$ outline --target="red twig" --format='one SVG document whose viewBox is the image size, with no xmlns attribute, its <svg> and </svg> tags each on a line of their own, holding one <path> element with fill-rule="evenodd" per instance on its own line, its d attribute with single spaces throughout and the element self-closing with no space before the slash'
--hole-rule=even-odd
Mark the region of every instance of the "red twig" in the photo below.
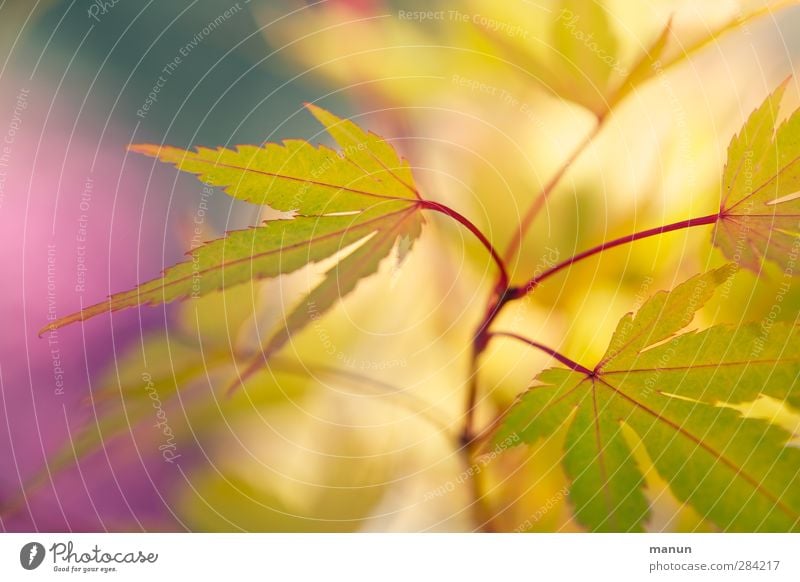
<svg viewBox="0 0 800 582">
<path fill-rule="evenodd" d="M 520 341 L 551 356 L 558 361 L 571 369 L 585 374 L 588 376 L 595 376 L 594 372 L 557 351 L 545 345 L 517 334 L 510 332 L 499 331 L 490 333 L 489 336 L 506 337 Z"/>
<path fill-rule="evenodd" d="M 497 287 L 505 289 L 508 285 L 509 279 L 505 263 L 491 243 L 479 228 L 468 219 L 456 211 L 442 204 L 428 200 L 422 200 L 420 204 L 422 208 L 429 209 L 440 213 L 452 218 L 467 228 L 482 244 L 490 254 L 497 266 L 500 272 Z"/>
<path fill-rule="evenodd" d="M 508 294 L 510 299 L 515 299 L 523 296 L 530 292 L 543 281 L 575 263 L 609 249 L 639 240 L 673 231 L 704 225 L 714 224 L 720 217 L 719 212 L 710 215 L 697 218 L 687 219 L 670 224 L 638 232 L 609 241 L 577 254 L 530 279 L 522 286 L 511 289 Z"/>
</svg>

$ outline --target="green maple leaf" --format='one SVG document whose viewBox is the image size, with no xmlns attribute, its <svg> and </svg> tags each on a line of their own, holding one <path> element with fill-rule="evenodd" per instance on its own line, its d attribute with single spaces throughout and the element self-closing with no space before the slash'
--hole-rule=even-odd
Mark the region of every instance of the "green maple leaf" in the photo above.
<svg viewBox="0 0 800 582">
<path fill-rule="evenodd" d="M 796 112 L 776 129 L 781 101 L 788 83 L 788 78 L 762 104 L 749 118 L 742 130 L 734 137 L 729 146 L 727 163 L 723 175 L 723 196 L 719 217 L 714 230 L 713 241 L 728 258 L 753 271 L 759 272 L 764 258 L 774 261 L 783 267 L 787 274 L 794 274 L 800 248 L 800 112 Z"/>
<path fill-rule="evenodd" d="M 658 292 L 635 313 L 621 319 L 606 353 L 594 369 L 551 368 L 538 375 L 534 384 L 511 409 L 494 438 L 500 442 L 515 434 L 526 444 L 547 438 L 567 423 L 562 463 L 571 483 L 570 497 L 578 520 L 594 531 L 641 531 L 650 509 L 643 489 L 644 477 L 632 454 L 636 445 L 626 435 L 635 433 L 659 474 L 667 480 L 676 498 L 690 505 L 723 530 L 754 531 L 792 531 L 800 529 L 800 450 L 786 446 L 790 434 L 762 420 L 742 417 L 737 411 L 719 404 L 741 404 L 765 395 L 796 406 L 800 404 L 800 358 L 797 353 L 800 328 L 792 323 L 775 322 L 765 342 L 761 325 L 715 326 L 702 331 L 674 335 L 691 322 L 695 313 L 736 269 L 730 265 L 690 279 L 669 292 Z"/>
<path fill-rule="evenodd" d="M 293 219 L 269 221 L 262 226 L 234 232 L 192 250 L 189 259 L 164 271 L 163 276 L 47 325 L 42 332 L 103 313 L 144 304 L 153 305 L 200 296 L 255 279 L 275 277 L 328 258 L 346 250 L 350 250 L 287 318 L 287 325 L 269 342 L 269 350 L 278 349 L 291 335 L 355 288 L 358 282 L 373 273 L 399 240 L 408 250 L 420 233 L 423 221 L 420 209 L 422 204 L 408 163 L 383 139 L 312 104 L 308 108 L 339 144 L 341 152 L 295 139 L 263 146 L 239 146 L 235 150 L 198 148 L 194 151 L 150 145 L 131 146 L 131 150 L 158 158 L 198 177 L 207 184 L 220 187 L 232 197 L 296 214 Z"/>
</svg>

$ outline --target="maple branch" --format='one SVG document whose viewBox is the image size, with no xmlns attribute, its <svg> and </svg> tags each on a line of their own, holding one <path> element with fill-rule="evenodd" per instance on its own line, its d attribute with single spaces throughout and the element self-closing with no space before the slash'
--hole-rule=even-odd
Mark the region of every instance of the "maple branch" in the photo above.
<svg viewBox="0 0 800 582">
<path fill-rule="evenodd" d="M 474 463 L 480 444 L 474 433 L 474 418 L 477 404 L 478 382 L 478 359 L 482 350 L 478 348 L 478 344 L 473 342 L 473 349 L 470 362 L 469 387 L 467 395 L 466 416 L 460 439 L 460 446 L 459 450 L 464 461 L 467 472 L 471 474 L 469 481 L 472 500 L 471 506 L 473 517 L 480 531 L 487 533 L 495 532 L 497 529 L 494 524 L 493 514 L 483 489 L 482 476 L 482 471 L 473 471 Z"/>
<path fill-rule="evenodd" d="M 469 377 L 469 383 L 466 400 L 465 411 L 465 419 L 460 439 L 461 445 L 468 448 L 474 439 L 474 419 L 477 402 L 478 382 L 478 372 L 477 365 L 479 354 L 474 343 L 473 345 L 470 364 Z"/>
<path fill-rule="evenodd" d="M 512 332 L 499 331 L 489 333 L 488 336 L 499 337 L 505 337 L 517 340 L 529 346 L 539 350 L 549 355 L 572 370 L 586 374 L 588 376 L 594 376 L 595 373 L 582 365 L 557 351 L 545 345 L 525 337 Z"/>
<path fill-rule="evenodd" d="M 638 232 L 606 242 L 573 256 L 532 278 L 520 287 L 509 287 L 506 280 L 505 287 L 501 287 L 499 283 L 473 338 L 473 350 L 470 369 L 470 380 L 467 397 L 464 426 L 461 437 L 462 443 L 470 443 L 475 440 L 474 420 L 478 389 L 477 376 L 477 362 L 480 355 L 485 349 L 492 336 L 504 335 L 522 341 L 535 348 L 547 353 L 571 369 L 585 373 L 589 376 L 593 375 L 592 371 L 542 344 L 526 338 L 505 332 L 490 332 L 489 328 L 506 303 L 525 296 L 546 279 L 577 262 L 600 253 L 606 250 L 642 239 L 682 229 L 715 223 L 720 218 L 720 212 L 703 217 L 687 219 L 670 224 Z"/>
<path fill-rule="evenodd" d="M 713 223 L 718 220 L 719 214 L 683 221 L 620 238 L 576 255 L 543 273 L 530 279 L 526 284 L 519 287 L 511 287 L 505 264 L 511 260 L 520 250 L 524 239 L 534 220 L 566 173 L 602 130 L 614 107 L 621 98 L 618 94 L 607 111 L 597 114 L 594 126 L 575 148 L 541 189 L 524 214 L 501 259 L 479 230 L 463 218 L 444 211 L 445 207 L 433 207 L 429 202 L 428 207 L 449 215 L 468 227 L 484 244 L 500 268 L 500 275 L 483 317 L 473 336 L 473 350 L 470 367 L 470 376 L 464 425 L 461 437 L 463 443 L 475 444 L 474 420 L 478 389 L 477 374 L 477 361 L 485 349 L 492 334 L 488 331 L 490 326 L 506 303 L 524 296 L 545 279 L 579 261 L 613 247 L 674 230 Z M 729 24 L 719 32 L 724 34 L 734 24 Z M 669 21 L 663 34 L 668 34 L 671 26 Z M 542 348 L 541 344 L 533 342 L 531 346 Z M 703 43 L 691 48 L 696 50 L 703 47 Z"/>
<path fill-rule="evenodd" d="M 442 204 L 428 200 L 421 200 L 419 203 L 421 208 L 435 211 L 452 218 L 467 228 L 481 243 L 487 250 L 496 264 L 499 270 L 499 275 L 497 288 L 505 289 L 508 287 L 509 279 L 505 263 L 491 243 L 479 228 L 467 218 L 451 208 Z"/>
<path fill-rule="evenodd" d="M 474 439 L 474 419 L 477 402 L 478 383 L 477 378 L 477 364 L 480 356 L 485 349 L 491 336 L 489 328 L 506 303 L 513 298 L 509 294 L 510 287 L 507 280 L 499 283 L 490 299 L 483 317 L 473 336 L 472 352 L 470 365 L 469 384 L 465 413 L 465 421 L 461 437 L 462 444 L 469 443 Z"/>
<path fill-rule="evenodd" d="M 607 115 L 597 117 L 596 122 L 592 129 L 576 147 L 537 194 L 521 219 L 519 226 L 516 230 L 503 255 L 504 261 L 509 261 L 520 250 L 523 240 L 533 221 L 543 207 L 550 195 L 573 164 L 592 142 L 604 125 Z"/>
<path fill-rule="evenodd" d="M 477 525 L 477 530 L 486 533 L 492 533 L 498 531 L 494 524 L 494 515 L 483 486 L 482 475 L 482 471 L 476 469 L 475 459 L 477 454 L 479 442 L 473 439 L 462 444 L 459 450 L 465 466 L 465 471 L 472 476 L 468 479 L 470 490 L 470 495 L 472 499 L 470 506 L 474 521 Z"/>
<path fill-rule="evenodd" d="M 660 235 L 665 233 L 697 226 L 707 225 L 716 223 L 720 216 L 720 212 L 705 216 L 683 220 L 670 224 L 634 233 L 609 241 L 577 254 L 533 277 L 521 286 L 512 288 L 507 293 L 509 300 L 517 299 L 529 293 L 543 281 L 570 266 L 580 261 L 612 248 L 650 237 Z"/>
</svg>

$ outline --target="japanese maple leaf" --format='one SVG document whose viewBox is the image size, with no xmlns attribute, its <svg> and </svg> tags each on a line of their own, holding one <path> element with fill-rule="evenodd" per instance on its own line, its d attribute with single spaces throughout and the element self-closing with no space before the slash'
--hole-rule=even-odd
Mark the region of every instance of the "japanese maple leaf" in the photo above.
<svg viewBox="0 0 800 582">
<path fill-rule="evenodd" d="M 360 281 L 374 273 L 399 241 L 407 253 L 421 232 L 423 199 L 419 196 L 409 164 L 383 139 L 316 106 L 307 106 L 342 148 L 340 152 L 299 140 L 287 140 L 279 144 L 210 149 L 200 147 L 193 151 L 153 145 L 134 145 L 130 149 L 175 165 L 178 169 L 195 174 L 206 184 L 223 188 L 230 196 L 256 204 L 267 205 L 278 210 L 295 212 L 291 219 L 269 221 L 257 227 L 227 233 L 224 238 L 207 243 L 189 252 L 189 259 L 165 270 L 162 276 L 76 313 L 50 323 L 42 332 L 108 312 L 143 304 L 153 305 L 200 296 L 255 279 L 276 277 L 337 255 L 338 263 L 325 273 L 323 280 L 286 316 L 285 325 L 267 342 L 268 353 L 279 349 L 291 335 L 334 305 L 337 301 L 355 289 Z"/>
<path fill-rule="evenodd" d="M 496 434 L 496 441 L 533 443 L 548 438 L 566 424 L 562 463 L 571 484 L 569 497 L 579 521 L 595 531 L 638 531 L 644 528 L 650 509 L 644 490 L 644 475 L 633 453 L 642 446 L 657 472 L 667 481 L 674 495 L 724 530 L 751 531 L 792 531 L 800 529 L 800 449 L 788 447 L 789 433 L 763 420 L 745 417 L 728 406 L 751 402 L 764 395 L 796 406 L 800 404 L 800 357 L 798 351 L 800 328 L 792 322 L 775 322 L 765 342 L 761 325 L 721 326 L 676 335 L 735 269 L 728 266 L 694 277 L 669 292 L 657 292 L 635 313 L 622 317 L 606 353 L 594 368 L 551 368 L 538 375 L 534 384 L 512 408 Z"/>
</svg>

